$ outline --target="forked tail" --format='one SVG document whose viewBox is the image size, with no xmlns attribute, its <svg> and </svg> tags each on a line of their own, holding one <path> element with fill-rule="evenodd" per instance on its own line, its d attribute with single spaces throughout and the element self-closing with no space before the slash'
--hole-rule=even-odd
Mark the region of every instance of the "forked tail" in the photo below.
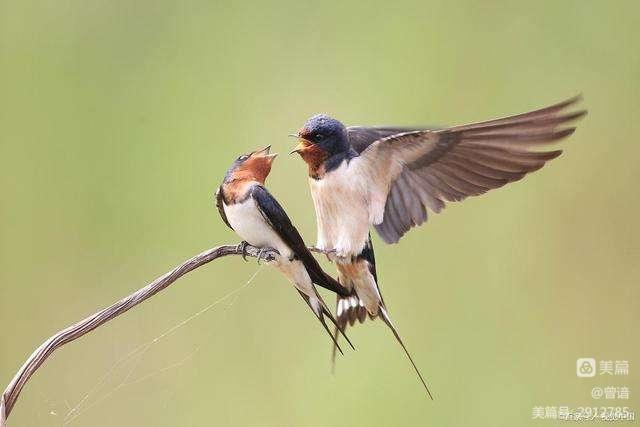
<svg viewBox="0 0 640 427">
<path fill-rule="evenodd" d="M 335 369 L 335 363 L 336 349 L 341 351 L 337 344 L 339 330 L 345 331 L 347 324 L 354 325 L 357 319 L 361 324 L 367 319 L 367 311 L 360 299 L 355 294 L 348 297 L 337 297 L 337 322 L 333 336 L 334 345 L 332 351 L 332 373 Z M 399 343 L 413 367 L 418 377 L 425 389 L 430 399 L 433 400 L 433 396 L 425 380 L 395 327 L 382 303 L 380 304 L 379 311 L 379 316 L 390 329 Z M 370 314 L 368 317 L 374 319 Z"/>
<path fill-rule="evenodd" d="M 316 316 L 321 323 L 323 327 L 332 340 L 333 343 L 334 353 L 336 348 L 340 351 L 341 354 L 344 354 L 338 343 L 337 338 L 337 330 L 332 334 L 328 327 L 325 320 L 325 316 L 329 318 L 334 325 L 338 328 L 338 324 L 331 313 L 329 312 L 321 298 L 318 296 L 320 304 L 320 310 L 317 314 L 315 308 L 311 305 L 309 297 L 305 294 L 299 290 L 298 291 L 303 299 L 307 304 L 311 310 Z M 341 333 L 347 341 L 351 348 L 355 350 L 355 348 L 350 340 L 344 332 L 344 328 L 339 329 Z"/>
<path fill-rule="evenodd" d="M 361 323 L 365 321 L 367 317 L 367 311 L 362 302 L 354 292 L 350 296 L 343 297 L 337 294 L 335 327 L 333 335 L 335 344 L 332 349 L 332 372 L 335 372 L 335 364 L 336 350 L 340 350 L 337 344 L 339 330 L 344 335 L 347 325 L 353 326 L 357 320 Z"/>
<path fill-rule="evenodd" d="M 402 347 L 405 353 L 412 365 L 416 373 L 423 385 L 429 397 L 433 400 L 433 396 L 429 389 L 426 382 L 408 350 L 403 342 L 396 329 L 392 323 L 390 318 L 384 307 L 380 306 L 379 312 L 382 319 L 392 331 L 395 337 L 399 343 Z"/>
</svg>

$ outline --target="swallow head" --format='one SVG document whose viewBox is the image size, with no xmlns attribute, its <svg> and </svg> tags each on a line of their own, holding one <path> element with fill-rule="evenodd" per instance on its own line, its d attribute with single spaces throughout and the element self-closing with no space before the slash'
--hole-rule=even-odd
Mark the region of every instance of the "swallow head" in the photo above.
<svg viewBox="0 0 640 427">
<path fill-rule="evenodd" d="M 248 181 L 256 181 L 263 184 L 270 172 L 273 161 L 278 154 L 270 154 L 270 145 L 262 149 L 257 150 L 250 153 L 239 156 L 232 164 L 225 177 L 225 183 Z"/>
<path fill-rule="evenodd" d="M 291 135 L 299 139 L 299 143 L 290 153 L 297 153 L 308 163 L 322 162 L 326 159 L 334 155 L 348 151 L 349 147 L 346 127 L 339 121 L 326 115 L 320 114 L 309 118 L 304 126 L 299 130 L 297 134 Z"/>
</svg>

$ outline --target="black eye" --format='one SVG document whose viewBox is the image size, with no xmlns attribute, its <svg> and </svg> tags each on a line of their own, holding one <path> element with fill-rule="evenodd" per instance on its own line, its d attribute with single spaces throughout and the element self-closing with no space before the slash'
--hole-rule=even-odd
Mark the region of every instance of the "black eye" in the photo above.
<svg viewBox="0 0 640 427">
<path fill-rule="evenodd" d="M 323 134 L 318 133 L 318 134 L 315 135 L 315 140 L 320 141 L 321 141 L 325 138 Z"/>
<path fill-rule="evenodd" d="M 248 159 L 249 156 L 245 155 L 243 155 L 237 158 L 239 159 L 236 160 L 240 161 L 243 161 L 247 159 Z"/>
</svg>

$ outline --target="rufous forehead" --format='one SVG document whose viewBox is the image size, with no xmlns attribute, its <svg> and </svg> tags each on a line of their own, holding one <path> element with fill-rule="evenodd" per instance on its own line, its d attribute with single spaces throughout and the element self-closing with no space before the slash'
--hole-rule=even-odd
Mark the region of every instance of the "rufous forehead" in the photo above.
<svg viewBox="0 0 640 427">
<path fill-rule="evenodd" d="M 311 135 L 313 133 L 307 127 L 303 126 L 298 132 L 298 135 L 302 137 L 306 137 Z"/>
</svg>

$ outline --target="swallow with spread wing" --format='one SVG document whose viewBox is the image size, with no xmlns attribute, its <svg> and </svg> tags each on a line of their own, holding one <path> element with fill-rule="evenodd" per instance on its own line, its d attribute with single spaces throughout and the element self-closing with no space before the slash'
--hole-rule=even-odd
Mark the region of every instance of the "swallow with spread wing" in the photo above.
<svg viewBox="0 0 640 427">
<path fill-rule="evenodd" d="M 386 243 L 396 243 L 410 229 L 425 222 L 429 212 L 438 213 L 444 209 L 446 202 L 459 201 L 522 179 L 526 174 L 537 170 L 561 154 L 561 150 L 545 151 L 538 149 L 567 137 L 576 130 L 570 124 L 583 116 L 587 111 L 567 112 L 580 98 L 576 97 L 548 107 L 514 116 L 477 123 L 440 129 L 384 127 L 345 127 L 341 122 L 323 114 L 311 117 L 295 136 L 300 142 L 292 152 L 298 153 L 307 164 L 310 186 L 317 217 L 318 246 L 337 265 L 340 283 L 352 293 L 348 296 L 338 295 L 336 316 L 340 327 L 378 316 L 389 326 L 400 343 L 430 396 L 427 386 L 391 321 L 379 289 L 369 229 L 372 225 Z"/>
<path fill-rule="evenodd" d="M 272 264 L 290 280 L 321 323 L 333 341 L 334 345 L 338 346 L 337 335 L 330 332 L 325 320 L 325 315 L 342 332 L 344 328 L 339 326 L 313 284 L 316 284 L 345 297 L 349 292 L 334 279 L 323 271 L 317 261 L 309 251 L 299 233 L 279 203 L 264 187 L 265 180 L 270 172 L 272 163 L 277 154 L 270 154 L 270 145 L 263 149 L 238 157 L 231 166 L 216 194 L 216 204 L 220 215 L 227 226 L 233 230 L 244 240 L 243 245 L 247 243 L 262 249 L 269 248 L 276 249 L 280 254 Z M 344 337 L 353 349 L 352 344 L 343 332 Z"/>
</svg>

